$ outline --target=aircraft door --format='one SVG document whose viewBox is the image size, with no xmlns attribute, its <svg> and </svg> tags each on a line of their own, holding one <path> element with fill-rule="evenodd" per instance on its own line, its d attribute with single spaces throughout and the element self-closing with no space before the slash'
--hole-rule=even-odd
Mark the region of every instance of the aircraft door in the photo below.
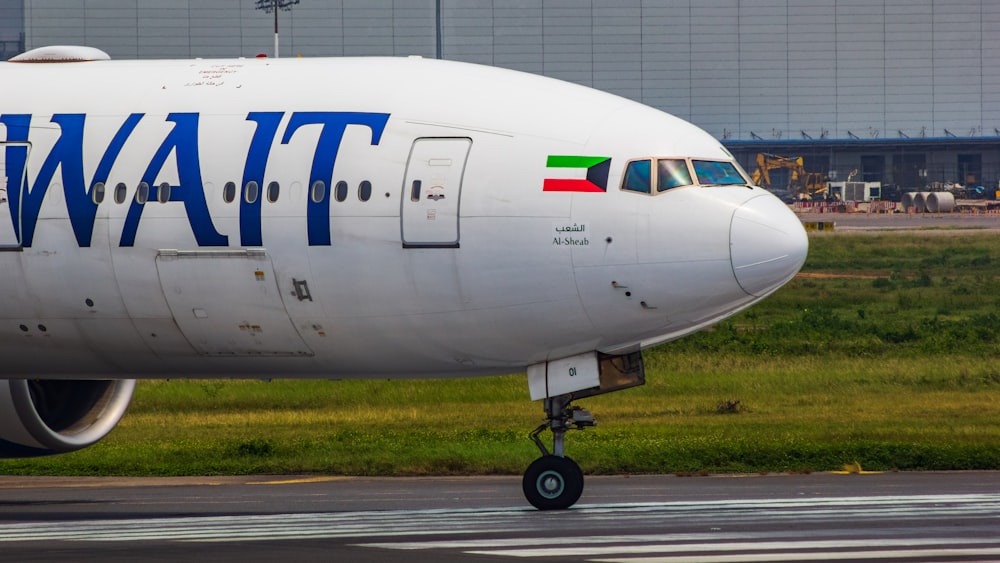
<svg viewBox="0 0 1000 563">
<path fill-rule="evenodd" d="M 472 142 L 470 138 L 419 138 L 414 141 L 408 161 L 403 190 L 401 217 L 402 241 L 404 248 L 458 248 L 460 239 L 459 220 L 460 195 L 466 161 Z"/>
<path fill-rule="evenodd" d="M 29 147 L 29 143 L 16 143 L 0 142 L 0 250 L 15 249 L 21 248 L 19 235 L 20 217 L 19 205 Z M 8 167 L 8 163 L 20 162 L 17 166 L 12 165 Z"/>
</svg>

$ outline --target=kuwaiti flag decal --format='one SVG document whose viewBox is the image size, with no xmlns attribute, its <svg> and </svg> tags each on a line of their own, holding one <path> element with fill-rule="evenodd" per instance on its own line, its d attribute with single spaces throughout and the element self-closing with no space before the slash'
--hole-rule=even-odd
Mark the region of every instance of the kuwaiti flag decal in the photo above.
<svg viewBox="0 0 1000 563">
<path fill-rule="evenodd" d="M 611 157 L 593 156 L 583 156 L 549 155 L 547 161 L 547 168 L 559 168 L 585 170 L 585 178 L 545 178 L 543 185 L 543 191 L 556 192 L 606 192 L 611 160 Z M 563 175 L 571 175 L 569 172 Z"/>
</svg>

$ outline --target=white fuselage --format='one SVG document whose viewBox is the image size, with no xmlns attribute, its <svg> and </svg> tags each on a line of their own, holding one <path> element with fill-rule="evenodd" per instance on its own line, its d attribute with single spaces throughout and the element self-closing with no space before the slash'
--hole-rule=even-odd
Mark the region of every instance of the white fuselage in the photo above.
<svg viewBox="0 0 1000 563">
<path fill-rule="evenodd" d="M 688 334 L 743 309 L 779 287 L 796 273 L 805 256 L 805 237 L 795 217 L 763 189 L 744 185 L 690 186 L 655 195 L 620 190 L 626 163 L 632 159 L 667 157 L 733 160 L 714 138 L 684 121 L 625 99 L 554 80 L 498 69 L 426 59 L 363 59 L 108 61 L 47 64 L 0 63 L 0 156 L 7 171 L 7 202 L 0 213 L 0 287 L 0 378 L 205 377 L 356 377 L 455 376 L 513 372 L 539 362 L 589 351 L 627 352 Z M 553 165 L 552 156 L 607 157 L 605 191 L 543 191 L 546 178 L 585 180 L 587 166 Z"/>
</svg>

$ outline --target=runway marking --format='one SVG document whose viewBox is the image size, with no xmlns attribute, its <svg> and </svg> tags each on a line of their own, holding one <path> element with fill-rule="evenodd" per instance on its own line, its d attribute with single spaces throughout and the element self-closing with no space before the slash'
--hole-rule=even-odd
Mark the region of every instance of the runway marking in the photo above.
<svg viewBox="0 0 1000 563">
<path fill-rule="evenodd" d="M 975 557 L 1000 555 L 1000 548 L 994 549 L 952 549 L 884 551 L 880 550 L 837 552 L 827 552 L 776 553 L 754 554 L 699 556 L 622 558 L 608 559 L 594 559 L 588 560 L 597 563 L 736 563 L 834 561 L 847 560 L 900 559 L 920 559 L 944 557 L 952 558 L 959 557 Z"/>
<path fill-rule="evenodd" d="M 324 476 L 320 477 L 311 477 L 291 479 L 267 481 L 254 481 L 245 483 L 248 485 L 280 485 L 293 484 L 316 483 L 339 481 L 351 479 L 349 477 L 337 476 Z"/>
<path fill-rule="evenodd" d="M 85 541 L 140 541 L 152 539 L 167 539 L 215 542 L 284 539 L 438 535 L 445 533 L 513 532 L 538 530 L 553 513 L 542 513 L 524 508 L 493 509 L 378 511 L 330 513 L 222 516 L 128 520 L 105 520 L 0 524 L 0 542 L 52 540 Z M 643 503 L 612 505 L 585 505 L 561 515 L 565 518 L 592 521 L 609 520 L 621 528 L 633 521 L 641 523 L 653 518 L 666 523 L 677 519 L 687 524 L 705 520 L 716 526 L 742 521 L 753 511 L 755 523 L 769 523 L 851 520 L 857 519 L 899 521 L 925 517 L 930 509 L 937 517 L 958 516 L 994 516 L 1000 514 L 1000 494 L 982 495 L 946 495 L 755 500 L 717 501 L 693 501 L 664 504 Z"/>
<path fill-rule="evenodd" d="M 212 543 L 291 540 L 358 539 L 358 547 L 399 551 L 435 550 L 518 559 L 563 558 L 614 563 L 742 562 L 965 557 L 991 559 L 1000 556 L 1000 539 L 995 536 L 996 521 L 1000 521 L 1000 494 L 972 494 L 829 498 L 807 498 L 584 505 L 566 512 L 541 512 L 526 508 L 407 510 L 68 521 L 0 524 L 0 543 L 45 542 L 50 547 L 57 542 L 130 542 L 153 541 Z M 631 535 L 630 530 L 669 529 L 674 526 L 704 532 Z M 966 523 L 953 529 L 960 536 L 944 537 L 935 522 Z M 581 536 L 579 529 L 606 529 L 603 535 Z M 793 523 L 808 531 L 808 539 L 789 528 Z M 760 531 L 745 531 L 750 520 Z"/>
<path fill-rule="evenodd" d="M 529 550 L 499 549 L 470 550 L 465 553 L 487 555 L 496 555 L 525 558 L 550 557 L 596 556 L 615 554 L 684 553 L 746 551 L 751 550 L 760 551 L 765 550 L 769 551 L 799 549 L 837 549 L 867 547 L 901 547 L 965 545 L 982 544 L 995 546 L 1000 550 L 1000 541 L 992 539 L 972 538 L 961 539 L 947 538 L 908 538 L 900 539 L 878 538 L 855 540 L 800 540 L 745 542 L 653 544 L 618 546 L 582 546 L 567 548 L 534 548 Z"/>
<path fill-rule="evenodd" d="M 721 539 L 749 539 L 768 534 L 742 533 L 693 533 L 684 534 L 628 535 L 572 537 L 528 537 L 463 540 L 420 541 L 410 542 L 384 542 L 355 544 L 359 546 L 399 550 L 453 549 L 463 550 L 493 548 L 565 545 L 619 543 L 685 541 L 708 541 Z M 776 537 L 783 537 L 788 534 L 782 532 L 770 534 Z"/>
</svg>

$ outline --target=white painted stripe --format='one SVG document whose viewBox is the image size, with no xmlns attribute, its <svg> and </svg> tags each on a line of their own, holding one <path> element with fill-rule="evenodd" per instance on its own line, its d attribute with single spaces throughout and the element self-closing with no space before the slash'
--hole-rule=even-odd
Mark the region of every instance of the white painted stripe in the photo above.
<svg viewBox="0 0 1000 563">
<path fill-rule="evenodd" d="M 431 540 L 404 542 L 374 542 L 354 544 L 361 547 L 401 550 L 422 550 L 455 549 L 462 550 L 503 548 L 536 546 L 622 544 L 649 542 L 663 543 L 678 542 L 724 542 L 736 540 L 770 540 L 791 538 L 795 532 L 781 531 L 736 533 L 724 532 L 676 534 L 597 536 L 529 537 L 452 540 Z M 871 545 L 885 545 L 881 538 L 888 538 L 896 536 L 924 538 L 915 534 L 920 532 L 911 528 L 880 528 L 872 530 Z M 858 529 L 829 528 L 808 531 L 814 540 L 847 536 L 855 537 L 859 535 Z M 968 536 L 992 537 L 996 531 L 996 526 L 964 526 L 960 529 Z M 963 543 L 959 538 L 949 538 L 956 542 Z M 1000 544 L 1000 539 L 994 542 Z"/>
<path fill-rule="evenodd" d="M 872 547 L 893 547 L 990 545 L 1000 549 L 1000 540 L 977 538 L 954 539 L 950 538 L 917 538 L 905 539 L 867 538 L 850 540 L 822 540 L 704 543 L 653 544 L 608 546 L 589 546 L 523 549 L 503 549 L 467 551 L 466 553 L 482 555 L 494 555 L 525 558 L 546 557 L 588 557 L 613 554 L 687 553 L 808 549 L 822 550 Z"/>
<path fill-rule="evenodd" d="M 693 533 L 686 534 L 591 536 L 499 538 L 485 539 L 405 542 L 383 542 L 354 544 L 360 547 L 365 547 L 400 550 L 457 549 L 479 549 L 513 547 L 566 545 L 585 545 L 615 543 L 665 542 L 680 541 L 707 541 L 725 539 L 750 539 L 757 536 L 753 534 Z M 776 538 L 780 533 L 773 533 Z M 779 535 L 786 536 L 786 532 Z"/>
<path fill-rule="evenodd" d="M 868 506 L 888 504 L 931 504 L 955 502 L 1000 502 L 1000 494 L 959 494 L 955 495 L 924 495 L 833 497 L 832 498 L 812 497 L 776 499 L 732 499 L 712 501 L 682 501 L 672 502 L 666 505 L 662 503 L 633 503 L 590 505 L 584 504 L 575 506 L 578 510 L 599 511 L 615 511 L 623 508 L 634 509 L 661 509 L 666 506 L 683 509 L 690 507 L 790 507 L 806 505 L 823 506 L 840 506 L 859 505 Z"/>
<path fill-rule="evenodd" d="M 349 516 L 324 514 L 208 517 L 193 519 L 155 519 L 147 520 L 38 523 L 0 526 L 0 541 L 19 541 L 65 539 L 104 539 L 109 536 L 119 540 L 134 539 L 147 539 L 148 535 L 203 537 L 209 536 L 222 537 L 272 534 L 281 531 L 320 531 L 335 537 L 360 537 L 378 535 L 396 536 L 407 533 L 418 535 L 429 532 L 494 529 L 502 528 L 507 531 L 524 531 L 537 529 L 537 520 L 521 518 L 487 517 L 458 514 L 443 518 L 409 514 L 401 516 L 393 515 L 388 518 L 377 512 Z"/>
<path fill-rule="evenodd" d="M 980 506 L 972 505 L 926 507 L 922 506 L 888 508 L 864 507 L 827 509 L 819 508 L 814 509 L 802 508 L 777 510 L 744 508 L 730 510 L 716 509 L 708 509 L 686 512 L 665 511 L 656 513 L 649 511 L 638 514 L 630 514 L 626 512 L 613 513 L 601 518 L 587 517 L 590 521 L 609 520 L 617 522 L 624 519 L 641 520 L 652 514 L 661 519 L 684 519 L 706 515 L 717 517 L 721 515 L 730 515 L 742 519 L 748 510 L 759 510 L 756 517 L 771 520 L 786 520 L 790 518 L 811 517 L 821 517 L 822 519 L 846 517 L 854 518 L 860 515 L 891 517 L 926 516 L 929 510 L 933 510 L 935 514 L 945 514 L 958 513 L 971 515 L 984 514 L 994 514 L 1000 511 L 1000 504 Z"/>
<path fill-rule="evenodd" d="M 523 508 L 491 508 L 487 509 L 446 509 L 267 515 L 104 520 L 73 522 L 36 522 L 0 525 L 0 542 L 63 541 L 143 541 L 153 539 L 189 541 L 240 541 L 274 539 L 434 536 L 444 533 L 469 534 L 488 530 L 493 533 L 521 533 L 543 529 L 554 515 Z M 1000 516 L 1000 494 L 970 494 L 872 497 L 769 499 L 682 502 L 666 504 L 643 503 L 612 505 L 592 505 L 558 514 L 559 519 L 576 519 L 582 522 L 614 522 L 614 529 L 628 529 L 630 522 L 647 523 L 652 519 L 666 527 L 675 521 L 710 524 L 715 527 L 745 520 L 752 512 L 755 524 L 821 521 L 825 522 L 926 519 L 930 513 L 935 518 Z"/>
<path fill-rule="evenodd" d="M 991 557 L 1000 555 L 1000 548 L 974 548 L 966 549 L 956 548 L 954 549 L 905 550 L 874 550 L 868 551 L 777 553 L 725 555 L 616 558 L 610 559 L 590 559 L 596 563 L 757 563 L 803 561 L 824 561 L 880 559 L 911 559 L 922 558 Z"/>
</svg>

